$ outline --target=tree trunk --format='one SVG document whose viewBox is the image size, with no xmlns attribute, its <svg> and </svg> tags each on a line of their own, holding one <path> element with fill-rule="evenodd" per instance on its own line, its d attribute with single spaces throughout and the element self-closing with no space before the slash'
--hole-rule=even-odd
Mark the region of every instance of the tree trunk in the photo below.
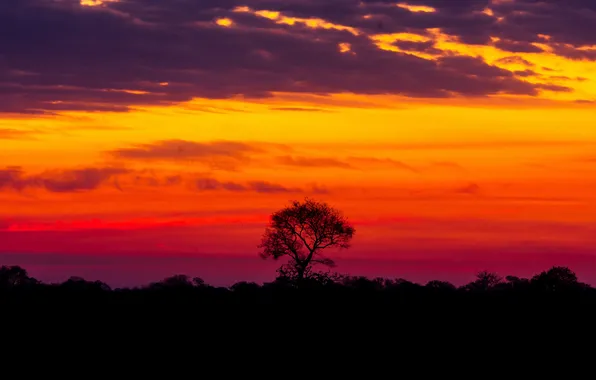
<svg viewBox="0 0 596 380">
<path fill-rule="evenodd" d="M 303 282 L 306 270 L 306 266 L 301 265 L 297 265 L 296 268 L 297 275 L 296 282 L 299 287 Z"/>
</svg>

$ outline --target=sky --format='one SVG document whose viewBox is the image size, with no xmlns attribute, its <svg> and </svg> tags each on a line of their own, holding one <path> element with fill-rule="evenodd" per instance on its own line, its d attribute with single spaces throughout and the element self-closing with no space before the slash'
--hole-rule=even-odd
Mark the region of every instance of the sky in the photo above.
<svg viewBox="0 0 596 380">
<path fill-rule="evenodd" d="M 421 282 L 436 278 L 462 284 L 481 270 L 528 276 L 555 265 L 569 265 L 584 282 L 596 283 L 596 107 L 596 3 L 591 0 L 410 0 L 407 4 L 388 0 L 5 0 L 0 2 L 0 264 L 22 265 L 43 281 L 61 281 L 75 274 L 121 286 L 137 285 L 178 273 L 199 276 L 214 284 L 272 280 L 279 264 L 260 260 L 257 247 L 270 214 L 295 199 L 315 198 L 341 210 L 357 228 L 351 249 L 330 254 L 337 259 L 339 272 L 371 276 L 402 277 Z"/>
</svg>

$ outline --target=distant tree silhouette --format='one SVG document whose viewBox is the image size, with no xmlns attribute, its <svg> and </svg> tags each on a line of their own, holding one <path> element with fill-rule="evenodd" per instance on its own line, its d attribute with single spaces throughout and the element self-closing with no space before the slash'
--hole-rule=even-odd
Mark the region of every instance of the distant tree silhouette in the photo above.
<svg viewBox="0 0 596 380">
<path fill-rule="evenodd" d="M 236 293 L 241 293 L 245 294 L 247 293 L 256 292 L 260 290 L 260 286 L 256 283 L 243 281 L 241 282 L 236 283 L 230 287 L 231 290 Z"/>
<path fill-rule="evenodd" d="M 343 279 L 343 285 L 353 289 L 356 289 L 360 291 L 368 291 L 370 292 L 383 290 L 382 289 L 388 284 L 386 283 L 391 280 L 377 279 L 372 280 L 366 277 L 362 276 L 349 276 Z"/>
<path fill-rule="evenodd" d="M 198 277 L 194 277 L 192 280 L 192 284 L 193 283 L 195 287 L 205 287 L 207 286 L 205 282 L 202 278 Z"/>
<path fill-rule="evenodd" d="M 168 277 L 159 282 L 149 285 L 153 288 L 181 288 L 185 287 L 189 288 L 195 286 L 196 283 L 204 284 L 201 279 L 192 279 L 186 275 L 178 274 L 180 275 L 176 275 Z"/>
<path fill-rule="evenodd" d="M 451 291 L 456 290 L 456 286 L 448 282 L 444 281 L 434 280 L 430 280 L 425 286 L 426 288 L 431 289 L 443 291 Z"/>
<path fill-rule="evenodd" d="M 508 282 L 514 284 L 522 282 L 522 279 L 516 276 L 506 276 L 505 279 Z"/>
<path fill-rule="evenodd" d="M 495 287 L 503 282 L 502 277 L 495 273 L 491 272 L 485 270 L 477 273 L 475 281 L 465 286 L 468 290 L 479 291 L 484 291 L 489 290 Z"/>
<path fill-rule="evenodd" d="M 88 281 L 83 278 L 76 276 L 72 276 L 66 281 L 59 285 L 65 289 L 77 291 L 106 291 L 106 292 L 111 290 L 110 286 L 100 281 Z"/>
<path fill-rule="evenodd" d="M 528 286 L 530 284 L 530 280 L 526 278 L 522 278 L 515 276 L 506 276 L 505 279 L 506 282 L 503 285 L 509 288 L 516 288 Z"/>
<path fill-rule="evenodd" d="M 258 246 L 262 250 L 260 256 L 265 259 L 269 258 L 278 259 L 288 256 L 289 260 L 283 269 L 286 276 L 292 275 L 299 283 L 311 273 L 313 265 L 320 264 L 331 267 L 335 266 L 333 260 L 323 256 L 322 251 L 328 248 L 337 248 L 344 249 L 349 248 L 351 239 L 355 233 L 355 229 L 341 213 L 324 202 L 317 202 L 307 198 L 304 202 L 294 201 L 291 205 L 276 212 L 271 216 L 270 222 L 262 238 L 262 243 Z"/>
<path fill-rule="evenodd" d="M 0 288 L 11 288 L 20 286 L 37 284 L 38 282 L 36 279 L 29 277 L 28 272 L 24 269 L 18 266 L 2 266 L 0 269 Z"/>
<path fill-rule="evenodd" d="M 566 267 L 554 267 L 546 271 L 544 271 L 539 274 L 534 276 L 531 281 L 533 285 L 550 292 L 554 292 L 573 288 L 579 286 L 577 275 L 570 269 Z"/>
</svg>

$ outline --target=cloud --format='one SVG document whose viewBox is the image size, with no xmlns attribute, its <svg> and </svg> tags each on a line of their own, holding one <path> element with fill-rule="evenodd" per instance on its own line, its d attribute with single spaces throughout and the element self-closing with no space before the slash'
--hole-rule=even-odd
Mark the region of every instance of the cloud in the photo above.
<svg viewBox="0 0 596 380">
<path fill-rule="evenodd" d="M 388 158 L 364 157 L 351 157 L 347 160 L 352 163 L 360 166 L 364 168 L 377 167 L 386 167 L 404 170 L 412 172 L 418 172 L 418 170 L 411 166 L 400 161 Z"/>
<path fill-rule="evenodd" d="M 555 54 L 559 55 L 572 60 L 577 60 L 596 61 L 596 48 L 587 48 L 580 49 L 568 44 L 552 44 L 551 46 Z"/>
<path fill-rule="evenodd" d="M 457 194 L 470 195 L 478 195 L 480 194 L 482 189 L 481 188 L 478 184 L 474 183 L 470 183 L 470 184 L 460 187 L 456 188 L 453 192 Z"/>
<path fill-rule="evenodd" d="M 461 185 L 451 186 L 452 185 L 442 186 L 434 186 L 408 189 L 394 190 L 393 199 L 401 199 L 405 201 L 421 201 L 425 202 L 429 201 L 446 200 L 457 200 L 470 198 L 481 197 L 484 199 L 499 199 L 496 197 L 490 196 L 481 186 L 473 182 L 472 182 Z"/>
<path fill-rule="evenodd" d="M 587 0 L 553 1 L 518 0 L 506 2 L 485 0 L 446 1 L 438 0 L 410 0 L 408 4 L 435 8 L 433 12 L 418 12 L 395 6 L 394 0 L 264 0 L 178 1 L 132 0 L 105 3 L 95 7 L 81 6 L 78 0 L 3 0 L 0 6 L 0 112 L 35 114 L 52 113 L 68 110 L 91 111 L 126 111 L 137 105 L 167 105 L 197 98 L 223 99 L 237 96 L 252 99 L 266 98 L 280 92 L 300 94 L 317 93 L 395 94 L 410 97 L 439 98 L 507 94 L 537 96 L 544 91 L 565 91 L 562 87 L 532 84 L 504 69 L 493 66 L 480 57 L 460 56 L 450 52 L 431 60 L 410 54 L 383 50 L 369 37 L 381 33 L 404 32 L 428 37 L 433 29 L 463 43 L 489 45 L 494 37 L 506 41 L 508 50 L 521 51 L 535 43 L 568 45 L 578 48 L 595 42 L 594 3 Z M 323 20 L 343 27 L 314 28 L 299 20 L 289 25 L 253 12 L 249 9 L 277 11 L 284 17 Z M 397 42 L 408 49 L 437 53 L 430 45 Z M 233 22 L 226 27 L 215 22 L 223 17 Z M 340 51 L 339 44 L 350 44 L 350 53 Z M 488 6 L 494 14 L 483 11 Z"/>
<path fill-rule="evenodd" d="M 570 0 L 566 1 L 548 0 L 539 1 L 533 0 L 515 0 L 513 1 L 492 1 L 490 6 L 495 17 L 501 19 L 494 31 L 499 37 L 506 38 L 522 43 L 569 44 L 576 47 L 596 45 L 596 3 L 590 0 Z"/>
<path fill-rule="evenodd" d="M 435 41 L 430 40 L 428 41 L 421 41 L 398 40 L 393 42 L 393 45 L 397 47 L 403 51 L 423 53 L 434 55 L 438 55 L 444 52 L 435 46 Z"/>
<path fill-rule="evenodd" d="M 148 160 L 184 160 L 218 156 L 238 158 L 244 157 L 247 152 L 261 151 L 248 144 L 238 142 L 222 141 L 218 141 L 203 143 L 180 140 L 168 140 L 147 144 L 143 144 L 130 148 L 125 148 L 112 151 L 109 153 L 118 158 Z"/>
<path fill-rule="evenodd" d="M 196 161 L 205 164 L 213 169 L 233 171 L 240 165 L 251 161 L 250 154 L 265 152 L 264 149 L 255 145 L 240 142 L 226 141 L 200 142 L 195 142 L 183 140 L 166 140 L 147 144 L 136 145 L 132 147 L 113 150 L 107 153 L 114 158 L 126 160 L 155 161 Z"/>
<path fill-rule="evenodd" d="M 314 168 L 334 168 L 355 169 L 352 165 L 348 163 L 338 159 L 326 157 L 302 157 L 282 156 L 277 158 L 276 162 L 282 165 L 289 166 L 301 167 Z"/>
<path fill-rule="evenodd" d="M 161 189 L 168 187 L 177 187 L 189 189 L 193 191 L 222 191 L 240 193 L 276 194 L 281 193 L 329 193 L 328 189 L 315 184 L 305 186 L 301 188 L 282 185 L 278 183 L 255 179 L 242 182 L 219 180 L 212 177 L 193 173 L 175 174 L 147 169 L 141 170 L 136 170 L 113 167 L 87 168 L 51 170 L 33 174 L 27 174 L 22 167 L 14 167 L 0 168 L 0 191 L 7 190 L 22 192 L 31 189 L 40 189 L 52 193 L 69 193 L 91 191 L 108 184 L 121 191 L 125 191 L 136 188 Z"/>
<path fill-rule="evenodd" d="M 508 64 L 514 64 L 523 65 L 529 67 L 535 67 L 535 64 L 519 56 L 509 56 L 498 59 L 496 62 L 495 60 L 496 63 Z"/>
<path fill-rule="evenodd" d="M 525 70 L 514 71 L 514 74 L 519 77 L 525 77 L 536 76 L 538 75 L 535 71 L 527 69 Z"/>
<path fill-rule="evenodd" d="M 542 48 L 531 43 L 521 41 L 503 40 L 499 40 L 494 43 L 494 46 L 504 51 L 515 53 L 540 53 L 545 51 Z"/>
<path fill-rule="evenodd" d="M 295 107 L 271 107 L 268 109 L 276 111 L 298 112 L 330 112 L 332 111 L 320 108 L 315 108 Z"/>
<path fill-rule="evenodd" d="M 250 181 L 246 183 L 230 182 L 224 182 L 211 178 L 201 178 L 194 181 L 195 189 L 201 191 L 218 191 L 241 192 L 251 192 L 269 194 L 299 192 L 303 192 L 304 190 L 296 188 L 292 188 L 266 181 Z"/>
<path fill-rule="evenodd" d="M 374 144 L 357 142 L 351 143 L 337 143 L 339 144 L 327 143 L 322 144 L 316 143 L 304 144 L 311 148 L 318 149 L 335 147 L 345 149 L 361 149 L 383 151 L 396 151 L 449 150 L 502 149 L 531 148 L 538 149 L 550 147 L 594 147 L 596 143 L 592 141 L 584 140 L 499 140 L 494 140 L 490 141 L 468 141 L 424 142 L 401 143 L 399 142 L 375 143 Z"/>
<path fill-rule="evenodd" d="M 132 184 L 137 186 L 146 187 L 163 187 L 174 186 L 184 183 L 184 178 L 180 175 L 168 175 L 161 177 L 156 176 L 152 173 L 145 174 L 143 170 L 133 176 L 132 180 Z"/>
<path fill-rule="evenodd" d="M 282 185 L 277 184 L 265 181 L 251 181 L 248 185 L 249 188 L 256 192 L 261 193 L 277 193 L 296 192 L 300 192 L 301 190 L 293 188 L 289 188 Z"/>
<path fill-rule="evenodd" d="M 27 189 L 43 189 L 49 192 L 59 193 L 89 191 L 96 189 L 109 180 L 121 174 L 129 173 L 127 169 L 106 167 L 107 168 L 87 168 L 67 170 L 54 170 L 32 175 L 26 175 L 21 167 L 8 167 L 4 169 L 0 169 L 0 190 L 12 190 L 20 192 Z"/>
<path fill-rule="evenodd" d="M 400 161 L 388 158 L 366 157 L 347 157 L 342 159 L 329 157 L 315 157 L 293 156 L 281 156 L 276 158 L 276 163 L 287 166 L 307 168 L 338 168 L 352 170 L 365 170 L 373 168 L 391 168 L 404 170 L 414 172 L 419 172 L 415 168 Z"/>
</svg>

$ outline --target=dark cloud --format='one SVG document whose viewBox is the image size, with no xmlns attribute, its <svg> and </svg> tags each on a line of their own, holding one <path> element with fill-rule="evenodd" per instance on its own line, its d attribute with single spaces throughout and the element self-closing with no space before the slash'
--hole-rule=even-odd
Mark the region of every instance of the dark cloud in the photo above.
<svg viewBox="0 0 596 380">
<path fill-rule="evenodd" d="M 327 157 L 314 157 L 292 156 L 281 156 L 277 158 L 276 163 L 283 165 L 305 168 L 337 168 L 355 170 L 367 170 L 373 168 L 382 168 L 399 169 L 414 172 L 419 172 L 415 168 L 400 161 L 388 158 L 364 157 L 349 157 L 342 159 Z"/>
<path fill-rule="evenodd" d="M 592 0 L 515 0 L 513 1 L 492 1 L 490 8 L 494 11 L 494 16 L 501 18 L 496 33 L 499 38 L 506 38 L 521 43 L 546 42 L 550 44 L 568 44 L 576 47 L 596 45 L 596 3 Z M 549 36 L 546 40 L 544 36 Z"/>
<path fill-rule="evenodd" d="M 418 172 L 418 170 L 411 166 L 400 161 L 388 158 L 364 157 L 351 157 L 347 160 L 352 164 L 365 169 L 368 167 L 383 167 L 390 168 L 399 169 L 412 172 Z"/>
<path fill-rule="evenodd" d="M 327 157 L 301 157 L 283 156 L 277 158 L 276 162 L 282 165 L 291 166 L 313 168 L 334 168 L 355 169 L 352 165 L 339 159 Z"/>
<path fill-rule="evenodd" d="M 578 47 L 595 41 L 594 3 L 576 0 L 566 2 L 520 0 L 510 3 L 491 4 L 490 0 L 411 0 L 409 4 L 435 7 L 436 12 L 415 12 L 395 6 L 394 0 L 215 0 L 195 1 L 131 0 L 105 3 L 101 6 L 84 7 L 76 0 L 2 0 L 0 4 L 0 112 L 39 114 L 73 110 L 102 111 L 125 111 L 136 105 L 166 105 L 189 100 L 196 97 L 225 98 L 236 96 L 257 99 L 271 96 L 273 92 L 320 93 L 397 94 L 412 97 L 484 96 L 498 94 L 519 94 L 535 96 L 544 90 L 559 91 L 558 87 L 534 85 L 477 57 L 462 57 L 447 53 L 436 61 L 379 49 L 368 36 L 375 33 L 404 32 L 428 35 L 434 27 L 465 44 L 489 44 L 494 36 L 517 47 L 545 41 L 540 35 L 550 35 L 553 42 Z M 315 17 L 361 30 L 360 36 L 343 30 L 309 28 L 303 24 L 285 25 L 245 12 L 233 12 L 239 6 L 279 11 L 286 15 L 308 18 Z M 225 16 L 234 22 L 234 27 L 220 27 L 214 20 Z M 425 49 L 438 54 L 433 47 L 408 45 L 410 51 Z M 350 44 L 350 53 L 342 53 L 337 46 L 341 43 Z M 488 6 L 494 8 L 495 16 L 481 12 Z"/>
<path fill-rule="evenodd" d="M 113 167 L 72 169 L 68 170 L 55 170 L 34 174 L 27 174 L 22 167 L 7 167 L 0 170 L 0 191 L 7 190 L 21 192 L 31 189 L 40 189 L 54 193 L 69 193 L 95 190 L 105 185 L 109 185 L 123 192 L 131 186 L 137 186 L 149 188 L 161 188 L 182 185 L 193 190 L 206 191 L 250 192 L 264 194 L 287 193 L 301 193 L 310 192 L 317 193 L 328 192 L 324 188 L 314 185 L 310 188 L 287 187 L 281 184 L 259 180 L 251 180 L 244 182 L 224 181 L 189 173 L 182 175 L 178 174 L 174 175 L 147 169 L 138 171 Z"/>
<path fill-rule="evenodd" d="M 530 67 L 534 67 L 536 65 L 535 64 L 519 56 L 509 56 L 497 60 L 496 63 L 509 64 L 517 64 L 526 66 Z"/>
<path fill-rule="evenodd" d="M 0 169 L 0 190 L 8 190 L 21 191 L 31 188 L 38 188 L 43 189 L 49 192 L 59 193 L 87 191 L 96 189 L 109 180 L 120 174 L 125 174 L 129 170 L 118 168 L 87 168 L 58 171 L 48 171 L 43 173 L 31 175 L 25 174 L 21 167 L 8 167 L 4 169 Z"/>
<path fill-rule="evenodd" d="M 154 160 L 182 160 L 218 156 L 233 157 L 237 158 L 244 157 L 246 153 L 262 151 L 253 146 L 240 142 L 222 141 L 206 142 L 202 143 L 183 140 L 166 140 L 148 144 L 143 144 L 132 147 L 115 150 L 110 152 L 114 156 L 118 158 L 131 159 Z"/>
<path fill-rule="evenodd" d="M 579 49 L 574 47 L 570 45 L 558 44 L 553 44 L 551 46 L 555 54 L 559 55 L 572 60 L 577 60 L 596 61 L 596 48 L 583 49 Z"/>
<path fill-rule="evenodd" d="M 572 78 L 564 75 L 558 75 L 556 76 L 549 76 L 548 78 L 552 80 L 559 81 L 574 81 L 583 82 L 588 80 L 587 78 L 581 77 L 576 77 Z"/>
<path fill-rule="evenodd" d="M 211 178 L 201 178 L 194 181 L 195 189 L 201 191 L 219 191 L 242 192 L 251 192 L 271 194 L 278 193 L 303 192 L 304 190 L 296 188 L 290 188 L 279 184 L 263 181 L 251 181 L 246 183 L 230 182 L 224 182 Z"/>
<path fill-rule="evenodd" d="M 184 180 L 182 176 L 178 175 L 170 175 L 163 177 L 156 176 L 155 173 L 144 171 L 139 171 L 132 179 L 132 184 L 145 187 L 162 187 L 173 186 L 181 184 Z"/>
<path fill-rule="evenodd" d="M 449 150 L 474 150 L 478 149 L 487 150 L 520 149 L 541 149 L 551 147 L 567 147 L 571 149 L 583 147 L 595 147 L 596 143 L 586 140 L 501 140 L 468 142 L 454 141 L 448 142 L 431 143 L 427 142 L 412 143 L 390 142 L 365 143 L 361 142 L 343 143 L 334 144 L 326 143 L 309 143 L 303 145 L 313 149 L 324 149 L 332 147 L 336 147 L 344 149 L 360 149 L 395 152 L 400 151 Z"/>
<path fill-rule="evenodd" d="M 160 161 L 197 161 L 205 164 L 214 169 L 227 170 L 235 170 L 239 164 L 250 162 L 249 154 L 263 152 L 262 148 L 257 147 L 246 143 L 227 141 L 201 142 L 196 142 L 181 140 L 166 140 L 153 143 L 137 145 L 132 147 L 119 149 L 108 152 L 108 154 L 115 158 L 129 160 Z"/>
<path fill-rule="evenodd" d="M 522 70 L 514 71 L 514 74 L 519 77 L 524 77 L 537 76 L 537 74 L 536 72 L 532 70 L 526 69 L 527 70 Z"/>
<path fill-rule="evenodd" d="M 503 40 L 499 40 L 494 43 L 494 46 L 504 51 L 515 53 L 540 53 L 545 51 L 542 48 L 531 43 L 521 41 Z"/>
<path fill-rule="evenodd" d="M 480 194 L 482 189 L 481 188 L 478 184 L 474 183 L 469 184 L 455 189 L 452 191 L 456 194 L 471 195 L 478 195 Z"/>
<path fill-rule="evenodd" d="M 572 92 L 573 90 L 571 87 L 559 85 L 543 83 L 541 84 L 536 84 L 536 86 L 544 90 L 559 92 Z"/>
<path fill-rule="evenodd" d="M 400 40 L 396 40 L 393 44 L 401 50 L 403 51 L 424 53 L 434 55 L 438 55 L 443 53 L 443 51 L 435 47 L 435 41 L 430 40 L 428 41 L 416 41 Z"/>
<path fill-rule="evenodd" d="M 254 191 L 260 193 L 278 193 L 295 192 L 299 192 L 303 190 L 294 188 L 289 188 L 282 185 L 269 182 L 265 181 L 251 181 L 248 185 L 249 188 Z"/>
<path fill-rule="evenodd" d="M 331 112 L 328 110 L 319 108 L 315 108 L 295 107 L 271 107 L 268 109 L 276 111 L 301 112 Z"/>
</svg>

